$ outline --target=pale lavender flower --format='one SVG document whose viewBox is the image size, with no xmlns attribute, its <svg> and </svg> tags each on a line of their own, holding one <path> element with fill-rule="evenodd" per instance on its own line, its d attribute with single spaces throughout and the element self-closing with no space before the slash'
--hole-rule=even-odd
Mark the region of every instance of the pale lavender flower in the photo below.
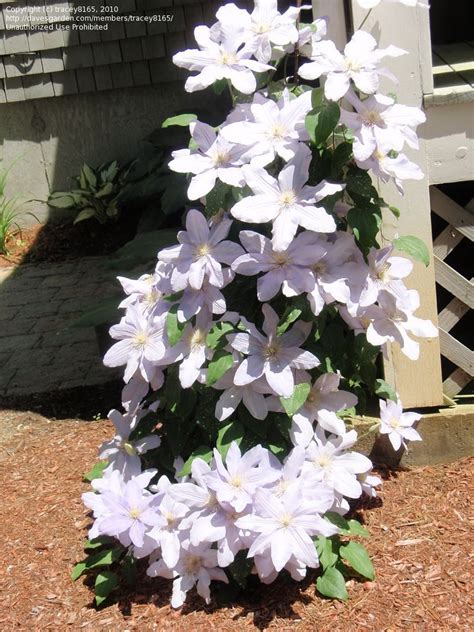
<svg viewBox="0 0 474 632">
<path fill-rule="evenodd" d="M 325 17 L 314 20 L 311 24 L 302 25 L 299 31 L 298 50 L 301 56 L 311 58 L 313 55 L 313 48 L 315 44 L 319 42 L 327 36 L 327 28 L 328 18 Z"/>
<path fill-rule="evenodd" d="M 111 491 L 102 491 L 101 496 L 104 506 L 108 510 L 107 514 L 99 517 L 94 524 L 94 537 L 101 535 L 116 536 L 125 547 L 131 543 L 138 547 L 143 547 L 145 533 L 156 524 L 157 518 L 156 507 L 160 500 L 157 496 L 150 493 L 139 483 L 143 482 L 136 476 L 123 483 L 120 495 Z M 155 469 L 150 476 L 156 474 Z"/>
<path fill-rule="evenodd" d="M 252 498 L 257 488 L 266 486 L 278 479 L 280 473 L 269 465 L 267 453 L 261 446 L 256 446 L 242 455 L 236 442 L 232 442 L 227 453 L 225 467 L 219 452 L 215 448 L 214 452 L 215 470 L 205 475 L 206 484 L 214 490 L 218 501 L 227 504 L 237 512 L 243 512 L 252 502 Z"/>
<path fill-rule="evenodd" d="M 346 431 L 345 422 L 335 414 L 342 410 L 353 407 L 357 404 L 357 397 L 350 392 L 338 389 L 341 377 L 339 373 L 326 373 L 317 378 L 313 385 L 306 401 L 293 417 L 290 437 L 295 445 L 307 446 L 314 436 L 313 423 L 317 422 L 325 431 L 338 435 L 344 435 Z"/>
<path fill-rule="evenodd" d="M 410 274 L 413 268 L 412 262 L 404 257 L 393 256 L 393 244 L 381 249 L 371 248 L 367 258 L 368 264 L 368 273 L 366 283 L 357 302 L 363 306 L 368 306 L 376 302 L 380 291 L 385 290 L 404 303 L 412 300 L 414 290 L 408 290 L 402 280 Z"/>
<path fill-rule="evenodd" d="M 242 320 L 248 331 L 235 334 L 229 334 L 227 338 L 234 349 L 247 356 L 241 363 L 235 374 L 234 383 L 238 386 L 244 386 L 264 376 L 270 388 L 277 394 L 284 397 L 290 397 L 294 389 L 294 378 L 293 369 L 310 369 L 319 365 L 319 361 L 312 353 L 303 350 L 298 346 L 305 341 L 311 330 L 311 324 L 299 321 L 290 329 L 280 336 L 276 335 L 279 317 L 269 304 L 264 304 L 262 310 L 264 317 L 263 330 L 266 336 L 262 335 L 252 323 Z"/>
<path fill-rule="evenodd" d="M 413 412 L 403 413 L 403 409 L 401 401 L 394 402 L 389 400 L 379 400 L 381 423 L 379 430 L 380 434 L 386 434 L 395 452 L 402 447 L 407 448 L 406 441 L 422 441 L 421 437 L 417 431 L 412 427 L 414 423 L 421 419 L 421 415 Z"/>
<path fill-rule="evenodd" d="M 217 179 L 231 186 L 242 187 L 244 183 L 241 167 L 244 162 L 241 157 L 247 151 L 246 147 L 229 143 L 208 124 L 197 121 L 190 124 L 191 135 L 197 147 L 196 149 L 183 149 L 172 152 L 173 159 L 168 165 L 171 170 L 182 173 L 190 173 L 194 174 L 188 189 L 188 199 L 196 200 L 207 195 L 213 188 Z"/>
<path fill-rule="evenodd" d="M 182 533 L 180 530 L 180 524 L 185 515 L 189 512 L 189 508 L 185 504 L 178 502 L 168 495 L 165 491 L 156 509 L 156 517 L 153 528 L 148 534 L 150 538 L 154 539 L 161 548 L 161 555 L 167 567 L 172 568 L 177 564 L 181 550 Z"/>
<path fill-rule="evenodd" d="M 249 549 L 248 556 L 264 555 L 270 559 L 276 571 L 280 572 L 292 558 L 296 559 L 300 565 L 312 568 L 318 567 L 319 562 L 312 536 L 319 535 L 329 536 L 338 532 L 337 528 L 325 521 L 320 515 L 330 508 L 333 502 L 333 494 L 322 485 L 316 501 L 314 495 L 309 499 L 303 498 L 298 488 L 277 497 L 268 490 L 258 489 L 255 494 L 253 502 L 253 513 L 238 519 L 235 524 L 242 529 L 247 529 L 258 534 L 256 538 Z"/>
<path fill-rule="evenodd" d="M 322 481 L 337 492 L 349 498 L 359 498 L 362 492 L 361 485 L 357 478 L 358 474 L 366 473 L 372 469 L 372 462 L 363 455 L 349 450 L 357 440 L 357 432 L 353 430 L 340 437 L 325 438 L 324 432 L 317 430 L 313 439 L 306 448 L 306 462 L 303 469 L 313 469 L 321 476 Z"/>
<path fill-rule="evenodd" d="M 262 168 L 249 165 L 243 167 L 244 178 L 255 195 L 245 197 L 234 205 L 230 212 L 235 218 L 248 223 L 264 223 L 272 221 L 272 243 L 275 250 L 282 251 L 288 248 L 296 234 L 299 226 L 315 232 L 327 233 L 336 231 L 336 225 L 332 216 L 323 208 L 315 205 L 325 197 L 343 190 L 343 186 L 323 181 L 316 186 L 306 185 L 311 154 L 308 146 L 302 145 L 293 159 L 279 174 L 276 180 Z"/>
<path fill-rule="evenodd" d="M 377 43 L 373 36 L 364 31 L 357 30 L 341 54 L 332 40 L 323 40 L 313 46 L 311 61 L 304 64 L 300 67 L 298 72 L 301 77 L 308 80 L 313 80 L 323 76 L 327 77 L 323 89 L 328 100 L 337 101 L 343 97 L 349 91 L 351 79 L 358 89 L 366 94 L 372 94 L 376 92 L 379 86 L 379 75 L 384 75 L 396 81 L 395 77 L 387 69 L 379 67 L 381 59 L 386 56 L 397 57 L 408 52 L 392 45 L 382 49 L 377 48 Z"/>
<path fill-rule="evenodd" d="M 236 365 L 234 368 L 228 371 L 217 381 L 212 386 L 216 389 L 225 391 L 220 396 L 216 404 L 215 413 L 216 417 L 219 421 L 223 421 L 233 414 L 241 402 L 247 409 L 255 419 L 264 420 L 268 413 L 268 408 L 265 396 L 273 393 L 273 390 L 269 388 L 264 379 L 256 380 L 246 385 L 240 386 L 234 385 L 234 378 L 237 367 Z"/>
<path fill-rule="evenodd" d="M 128 382 L 137 371 L 141 374 L 146 381 L 150 382 L 155 372 L 155 368 L 164 358 L 167 348 L 167 338 L 165 329 L 166 313 L 162 313 L 158 316 L 147 316 L 138 305 L 133 304 L 129 306 L 125 315 L 118 324 L 111 327 L 110 332 L 111 337 L 119 341 L 110 348 L 105 355 L 103 360 L 105 365 L 111 367 L 126 365 L 123 381 Z"/>
<path fill-rule="evenodd" d="M 197 75 L 189 77 L 185 84 L 185 91 L 192 92 L 204 89 L 216 82 L 223 79 L 228 79 L 236 90 L 245 94 L 252 94 L 256 89 L 256 80 L 254 72 L 260 73 L 272 70 L 272 66 L 250 59 L 255 50 L 256 46 L 253 42 L 245 46 L 243 30 L 239 24 L 235 24 L 230 28 L 221 27 L 221 41 L 214 41 L 212 32 L 208 27 L 201 25 L 194 29 L 194 36 L 200 49 L 190 49 L 176 53 L 173 57 L 173 63 L 178 66 L 193 71 L 197 71 Z"/>
<path fill-rule="evenodd" d="M 315 315 L 319 315 L 326 304 L 335 302 L 346 303 L 350 300 L 352 294 L 356 289 L 359 295 L 367 276 L 367 267 L 357 246 L 352 235 L 348 233 L 338 232 L 331 235 L 326 239 L 321 236 L 319 244 L 325 249 L 324 254 L 312 265 L 313 281 L 313 286 L 307 296 L 311 309 Z"/>
<path fill-rule="evenodd" d="M 194 316 L 206 310 L 210 313 L 220 315 L 225 313 L 226 309 L 226 303 L 225 298 L 220 289 L 210 284 L 208 280 L 204 279 L 201 289 L 196 290 L 189 286 L 184 291 L 179 303 L 177 314 L 179 321 L 183 323 L 188 321 Z M 229 268 L 222 269 L 223 281 L 223 287 L 227 286 L 234 278 L 234 272 Z"/>
<path fill-rule="evenodd" d="M 115 427 L 116 432 L 114 437 L 110 440 L 102 444 L 99 450 L 99 458 L 103 459 L 107 459 L 114 469 L 120 471 L 125 478 L 130 476 L 139 474 L 141 470 L 141 461 L 140 456 L 148 451 L 159 447 L 161 440 L 157 435 L 150 435 L 134 440 L 130 440 L 129 437 L 139 420 L 148 411 L 143 411 L 137 412 L 133 415 L 127 414 L 123 415 L 117 410 L 110 410 L 108 417 Z"/>
<path fill-rule="evenodd" d="M 203 308 L 196 317 L 196 325 L 190 323 L 186 326 L 179 342 L 168 350 L 167 362 L 180 362 L 179 371 L 179 377 L 182 388 L 188 388 L 193 385 L 198 378 L 202 367 L 211 352 L 207 345 L 207 336 L 212 325 L 212 320 L 208 311 Z"/>
<path fill-rule="evenodd" d="M 239 235 L 240 241 L 248 253 L 239 257 L 232 263 L 232 269 L 239 274 L 250 276 L 261 273 L 266 273 L 257 280 L 257 296 L 260 301 L 268 301 L 275 296 L 281 289 L 283 294 L 288 297 L 311 291 L 314 284 L 313 275 L 311 267 L 325 252 L 324 247 L 318 242 L 318 236 L 311 231 L 306 231 L 296 236 L 286 250 L 274 250 L 271 241 L 262 235 L 252 231 L 241 231 Z"/>
<path fill-rule="evenodd" d="M 167 578 L 174 578 L 171 605 L 175 608 L 181 607 L 184 603 L 188 591 L 196 585 L 197 593 L 205 599 L 206 603 L 210 603 L 210 584 L 212 580 L 228 583 L 228 579 L 224 571 L 218 567 L 217 551 L 211 548 L 211 543 L 204 543 L 194 546 L 185 539 L 181 544 L 180 556 L 178 562 L 170 569 L 163 560 L 152 563 L 147 570 L 147 575 L 154 577 L 159 576 Z"/>
<path fill-rule="evenodd" d="M 296 98 L 292 98 L 288 90 L 285 90 L 280 100 L 276 103 L 270 99 L 263 99 L 260 95 L 250 106 L 250 111 L 253 117 L 253 121 L 248 120 L 233 122 L 225 125 L 221 130 L 221 135 L 231 142 L 246 146 L 252 159 L 252 165 L 263 167 L 267 165 L 279 156 L 286 161 L 291 160 L 298 151 L 301 140 L 310 140 L 305 127 L 305 116 L 311 109 L 311 91 L 306 92 Z"/>
<path fill-rule="evenodd" d="M 221 263 L 232 264 L 235 259 L 243 253 L 243 249 L 236 243 L 226 240 L 232 221 L 224 218 L 210 229 L 207 221 L 203 214 L 197 210 L 191 209 L 188 213 L 186 219 L 186 231 L 179 231 L 178 236 L 179 245 L 161 250 L 158 256 L 160 260 L 172 264 L 171 285 L 176 292 L 184 289 L 189 286 L 196 290 L 200 290 L 206 278 L 211 285 L 220 288 L 225 284 Z"/>
<path fill-rule="evenodd" d="M 415 128 L 426 121 L 426 117 L 420 108 L 398 104 L 392 98 L 379 94 L 372 95 L 362 102 L 353 91 L 349 90 L 345 97 L 354 108 L 355 113 L 341 109 L 341 122 L 351 129 L 354 134 L 354 139 L 353 149 L 355 158 L 360 161 L 368 159 L 379 146 L 389 147 L 396 151 L 401 151 L 405 142 L 411 147 L 415 149 L 419 147 L 418 139 Z"/>
<path fill-rule="evenodd" d="M 422 180 L 425 176 L 419 165 L 409 160 L 405 154 L 394 152 L 390 146 L 381 144 L 366 160 L 356 160 L 357 165 L 363 169 L 372 171 L 375 176 L 379 178 L 385 183 L 393 180 L 396 187 L 400 194 L 403 194 L 403 182 L 406 180 Z"/>
<path fill-rule="evenodd" d="M 235 4 L 226 4 L 218 10 L 216 16 L 219 20 L 218 27 L 224 25 L 229 29 L 235 29 L 237 23 L 242 26 L 245 38 L 251 43 L 251 47 L 255 49 L 254 56 L 259 62 L 268 63 L 272 58 L 272 45 L 279 46 L 287 46 L 298 41 L 298 31 L 295 23 L 301 9 L 297 7 L 289 7 L 285 13 L 281 14 L 278 10 L 276 0 L 255 0 L 255 7 L 251 14 L 244 10 L 236 8 Z"/>
</svg>

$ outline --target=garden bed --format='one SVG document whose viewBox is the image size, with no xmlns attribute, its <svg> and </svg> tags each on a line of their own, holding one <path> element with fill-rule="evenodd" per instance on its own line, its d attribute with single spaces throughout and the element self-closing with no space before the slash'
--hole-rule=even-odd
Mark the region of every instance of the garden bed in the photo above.
<svg viewBox="0 0 474 632">
<path fill-rule="evenodd" d="M 360 511 L 360 515 L 371 533 L 367 545 L 378 575 L 374 583 L 350 582 L 348 603 L 326 601 L 315 595 L 313 575 L 301 584 L 287 583 L 284 578 L 227 607 L 205 606 L 201 600 L 191 597 L 181 612 L 173 611 L 169 604 L 170 582 L 142 577 L 135 591 L 118 593 L 112 605 L 96 610 L 93 606 L 93 592 L 80 580 L 74 584 L 70 578 L 71 567 L 83 557 L 82 544 L 89 521 L 79 496 L 88 486 L 81 482 L 81 474 L 95 462 L 97 445 L 112 435 L 109 423 L 102 421 L 87 423 L 73 419 L 53 422 L 32 412 L 0 411 L 0 427 L 11 429 L 0 439 L 2 500 L 0 508 L 0 536 L 4 544 L 0 556 L 0 588 L 3 604 L 0 620 L 0 629 L 59 629 L 124 630 L 136 629 L 177 630 L 216 629 L 221 631 L 246 629 L 311 630 L 367 630 L 472 629 L 473 600 L 469 590 L 469 571 L 466 564 L 470 551 L 468 514 L 474 459 L 464 459 L 453 464 L 381 473 L 386 480 L 378 501 Z"/>
<path fill-rule="evenodd" d="M 71 220 L 38 224 L 20 231 L 14 231 L 7 242 L 8 255 L 0 255 L 0 267 L 7 267 L 24 263 L 36 263 L 68 261 L 87 256 L 99 256 L 111 254 L 135 236 L 138 218 L 130 214 L 122 217 L 119 221 L 105 225 L 100 224 L 94 220 L 85 221 L 74 225 Z"/>
</svg>

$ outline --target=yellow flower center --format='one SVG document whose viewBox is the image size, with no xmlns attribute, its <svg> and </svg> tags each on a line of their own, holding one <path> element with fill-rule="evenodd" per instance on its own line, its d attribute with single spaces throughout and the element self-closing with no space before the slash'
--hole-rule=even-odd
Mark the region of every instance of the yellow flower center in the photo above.
<svg viewBox="0 0 474 632">
<path fill-rule="evenodd" d="M 141 512 L 141 510 L 135 507 L 134 507 L 129 510 L 129 514 L 132 519 L 136 519 L 140 516 Z"/>
<path fill-rule="evenodd" d="M 392 417 L 389 425 L 394 429 L 396 429 L 400 427 L 400 422 L 398 418 Z"/>
<path fill-rule="evenodd" d="M 273 259 L 276 264 L 281 266 L 286 264 L 289 263 L 290 259 L 287 253 L 285 252 L 274 252 L 272 256 Z"/>
<path fill-rule="evenodd" d="M 131 442 L 125 441 L 122 445 L 123 448 L 126 453 L 131 456 L 137 455 L 137 451 L 136 450 Z"/>
<path fill-rule="evenodd" d="M 270 137 L 274 139 L 281 139 L 285 137 L 286 135 L 286 129 L 280 124 L 274 124 L 271 128 L 269 134 Z"/>
<path fill-rule="evenodd" d="M 222 53 L 220 60 L 221 65 L 226 65 L 230 66 L 236 63 L 237 63 L 237 59 L 235 55 L 230 53 Z"/>
<path fill-rule="evenodd" d="M 390 268 L 390 264 L 386 263 L 385 263 L 377 270 L 376 274 L 377 278 L 384 282 L 387 280 L 388 272 Z"/>
<path fill-rule="evenodd" d="M 172 514 L 169 512 L 164 512 L 163 515 L 167 522 L 168 526 L 168 527 L 172 527 L 175 525 L 176 521 L 176 516 Z"/>
<path fill-rule="evenodd" d="M 138 332 L 137 332 L 134 339 L 135 345 L 135 346 L 139 347 L 143 347 L 146 345 L 148 338 L 147 333 L 144 331 L 140 331 Z"/>
<path fill-rule="evenodd" d="M 315 467 L 319 467 L 323 469 L 328 469 L 332 462 L 330 457 L 326 454 L 322 454 L 317 457 L 313 462 L 313 463 Z"/>
<path fill-rule="evenodd" d="M 362 68 L 361 67 L 360 63 L 356 60 L 352 59 L 346 59 L 345 62 L 345 66 L 346 70 L 351 71 L 358 71 Z"/>
<path fill-rule="evenodd" d="M 289 190 L 282 193 L 280 197 L 280 204 L 283 206 L 289 206 L 293 204 L 296 200 L 296 196 L 294 191 L 293 190 Z"/>
<path fill-rule="evenodd" d="M 264 23 L 261 23 L 254 25 L 253 29 L 255 33 L 259 34 L 263 34 L 268 32 L 269 31 L 270 31 L 271 26 L 268 24 Z"/>
<path fill-rule="evenodd" d="M 229 152 L 221 151 L 223 152 L 216 152 L 213 158 L 214 164 L 216 166 L 221 166 L 226 164 L 229 162 L 230 158 Z"/>
<path fill-rule="evenodd" d="M 195 248 L 195 253 L 197 258 L 203 257 L 209 255 L 211 251 L 211 247 L 208 243 L 205 243 L 201 244 Z"/>
<path fill-rule="evenodd" d="M 291 514 L 287 513 L 288 514 L 285 514 L 280 517 L 280 521 L 281 525 L 285 528 L 288 528 L 291 524 L 293 520 L 293 516 Z"/>
<path fill-rule="evenodd" d="M 276 342 L 271 342 L 265 347 L 264 352 L 264 357 L 268 359 L 274 358 L 279 353 L 280 347 Z"/>
<path fill-rule="evenodd" d="M 320 401 L 320 393 L 315 392 L 311 391 L 307 398 L 307 402 L 314 404 Z"/>
<path fill-rule="evenodd" d="M 153 305 L 158 301 L 161 296 L 161 292 L 157 290 L 152 290 L 151 292 L 147 293 L 144 297 L 144 302 L 148 305 Z"/>
<path fill-rule="evenodd" d="M 383 121 L 378 111 L 366 111 L 364 117 L 364 121 L 367 125 L 372 126 L 381 126 L 383 125 Z"/>
<path fill-rule="evenodd" d="M 361 317 L 360 320 L 361 324 L 364 329 L 367 329 L 371 323 L 372 322 L 370 318 L 365 317 Z"/>
<path fill-rule="evenodd" d="M 237 489 L 241 489 L 243 485 L 243 482 L 240 476 L 235 476 L 231 478 L 229 482 L 231 486 Z"/>
<path fill-rule="evenodd" d="M 187 574 L 194 574 L 200 569 L 201 565 L 201 560 L 200 556 L 188 554 L 186 558 L 184 566 Z"/>
<path fill-rule="evenodd" d="M 312 268 L 313 272 L 320 275 L 324 274 L 326 271 L 326 264 L 323 262 L 319 262 L 314 264 L 313 263 Z"/>
<path fill-rule="evenodd" d="M 206 337 L 206 335 L 204 331 L 200 329 L 196 329 L 193 333 L 190 340 L 190 345 L 191 349 L 194 349 L 204 344 Z"/>
<path fill-rule="evenodd" d="M 376 160 L 381 161 L 386 157 L 384 153 L 379 150 L 376 150 L 373 154 L 373 156 Z"/>
</svg>

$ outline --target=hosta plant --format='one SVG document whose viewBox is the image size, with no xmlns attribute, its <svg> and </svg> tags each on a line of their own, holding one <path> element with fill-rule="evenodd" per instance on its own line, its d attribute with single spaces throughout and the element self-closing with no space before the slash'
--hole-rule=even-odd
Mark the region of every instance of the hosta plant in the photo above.
<svg viewBox="0 0 474 632">
<path fill-rule="evenodd" d="M 403 151 L 418 146 L 416 128 L 426 118 L 418 108 L 405 106 L 378 91 L 384 58 L 406 54 L 394 45 L 382 50 L 368 32 L 356 31 L 342 53 L 326 35 L 325 18 L 306 24 L 295 6 L 280 14 L 273 0 L 259 0 L 251 14 L 230 3 L 219 8 L 215 24 L 194 29 L 198 48 L 175 54 L 174 63 L 191 71 L 185 87 L 188 91 L 229 88 L 233 109 L 216 129 L 190 115 L 166 124 L 189 124 L 190 145 L 174 150 L 169 169 L 188 175 L 188 208 L 174 246 L 158 249 L 156 270 L 137 279 L 118 277 L 126 295 L 120 306 L 123 316 L 109 331 L 115 342 L 105 355 L 105 365 L 125 368 L 121 408 L 109 412 L 116 434 L 99 449 L 102 462 L 90 475 L 93 489 L 82 496 L 94 519 L 87 546 L 97 551 L 76 567 L 74 577 L 99 569 L 95 585 L 99 604 L 123 577 L 128 579 L 137 560 L 146 560 L 147 575 L 172 579 L 172 606 L 181 607 L 193 586 L 207 603 L 214 585 L 220 595 L 224 584 L 231 592 L 249 581 L 273 582 L 283 571 L 299 582 L 310 569 L 319 569 L 315 586 L 322 595 L 347 599 L 345 580 L 349 575 L 374 579 L 374 569 L 365 548 L 352 537 L 368 535 L 356 520 L 344 517 L 362 495 L 375 496 L 379 481 L 368 458 L 354 449 L 358 433 L 351 427 L 350 414 L 363 411 L 368 401 L 380 397 L 381 421 L 376 425 L 396 449 L 421 438 L 413 427 L 420 415 L 403 412 L 398 396 L 377 372 L 377 357 L 387 344 L 396 344 L 413 361 L 419 357 L 418 337 L 437 336 L 433 324 L 416 316 L 419 295 L 404 284 L 414 265 L 401 251 L 427 263 L 427 248 L 414 236 L 401 236 L 391 243 L 381 239 L 382 209 L 398 210 L 381 197 L 374 181 L 393 182 L 400 195 L 406 180 L 423 178 L 421 170 Z M 301 82 L 321 79 L 321 88 Z"/>
</svg>

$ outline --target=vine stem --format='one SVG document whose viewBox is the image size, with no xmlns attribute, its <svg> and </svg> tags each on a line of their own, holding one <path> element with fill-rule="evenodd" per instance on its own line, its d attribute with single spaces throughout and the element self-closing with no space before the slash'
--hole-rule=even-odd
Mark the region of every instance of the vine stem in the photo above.
<svg viewBox="0 0 474 632">
<path fill-rule="evenodd" d="M 365 16 L 361 23 L 357 29 L 358 30 L 362 29 L 362 28 L 366 22 L 372 12 L 373 9 L 369 9 L 369 10 Z"/>
</svg>

